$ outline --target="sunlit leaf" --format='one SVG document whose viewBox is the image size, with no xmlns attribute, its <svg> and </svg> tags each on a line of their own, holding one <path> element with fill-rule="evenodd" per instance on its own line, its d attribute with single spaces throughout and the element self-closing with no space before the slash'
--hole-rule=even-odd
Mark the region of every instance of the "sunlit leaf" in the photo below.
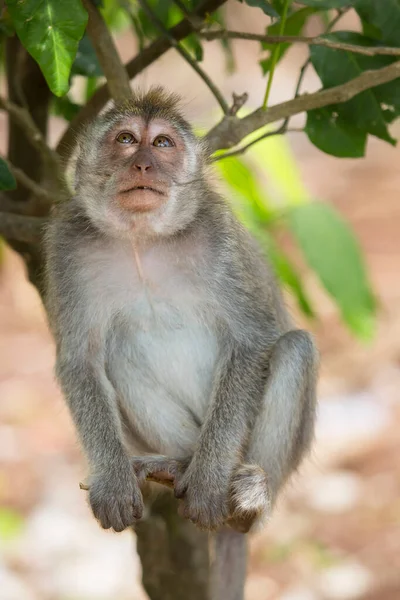
<svg viewBox="0 0 400 600">
<path fill-rule="evenodd" d="M 88 16 L 82 5 L 81 0 L 7 0 L 7 5 L 12 18 L 18 36 L 27 50 L 38 63 L 51 91 L 59 97 L 68 91 L 70 70 L 78 48 L 78 44 L 84 33 Z"/>
<path fill-rule="evenodd" d="M 12 509 L 3 507 L 0 507 L 0 539 L 3 543 L 11 540 L 16 538 L 21 533 L 24 523 L 22 516 L 19 513 Z"/>
<path fill-rule="evenodd" d="M 326 290 L 334 299 L 340 308 L 343 319 L 358 336 L 365 339 L 370 339 L 373 333 L 376 304 L 370 285 L 360 249 L 356 239 L 349 227 L 333 208 L 321 203 L 311 203 L 296 207 L 289 211 L 287 221 L 288 225 L 299 245 L 308 263 L 318 276 Z"/>
<path fill-rule="evenodd" d="M 242 212 L 244 217 L 246 210 L 250 210 L 257 218 L 260 222 L 265 223 L 272 219 L 273 211 L 267 202 L 266 195 L 261 192 L 258 182 L 252 169 L 241 159 L 237 157 L 232 157 L 219 161 L 215 164 L 217 169 L 223 177 L 226 183 L 235 193 L 241 197 L 244 202 Z"/>
<path fill-rule="evenodd" d="M 306 316 L 310 317 L 314 317 L 315 313 L 310 300 L 307 295 L 299 275 L 288 257 L 271 241 L 268 245 L 267 252 L 268 257 L 277 275 L 283 284 L 292 292 L 298 303 L 299 307 Z"/>
<path fill-rule="evenodd" d="M 267 173 L 269 185 L 269 189 L 273 187 L 275 201 L 272 206 L 282 205 L 281 206 L 292 205 L 302 203 L 309 199 L 309 193 L 304 185 L 298 165 L 291 149 L 290 144 L 287 138 L 281 135 L 277 135 L 266 138 L 253 146 L 249 149 L 248 153 L 255 165 Z M 270 125 L 267 130 L 271 129 Z"/>
</svg>

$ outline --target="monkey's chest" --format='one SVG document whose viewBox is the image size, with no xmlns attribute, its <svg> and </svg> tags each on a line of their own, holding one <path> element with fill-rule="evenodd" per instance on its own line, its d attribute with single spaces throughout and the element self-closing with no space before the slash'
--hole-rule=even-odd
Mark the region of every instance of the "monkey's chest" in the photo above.
<svg viewBox="0 0 400 600">
<path fill-rule="evenodd" d="M 108 357 L 110 377 L 117 392 L 120 403 L 127 418 L 152 451 L 176 455 L 187 455 L 197 438 L 210 397 L 213 378 L 218 358 L 218 343 L 213 330 L 200 315 L 198 307 L 177 304 L 143 297 L 134 304 L 130 315 L 121 316 L 117 319 L 109 346 Z"/>
</svg>

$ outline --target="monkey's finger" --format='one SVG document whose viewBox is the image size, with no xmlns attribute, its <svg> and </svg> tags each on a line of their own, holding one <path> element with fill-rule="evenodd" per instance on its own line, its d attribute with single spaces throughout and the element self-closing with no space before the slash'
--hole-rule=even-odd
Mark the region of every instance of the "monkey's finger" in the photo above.
<svg viewBox="0 0 400 600">
<path fill-rule="evenodd" d="M 174 489 L 174 494 L 177 499 L 183 499 L 187 491 L 188 486 L 184 483 L 176 483 Z"/>
<path fill-rule="evenodd" d="M 128 497 L 125 501 L 118 500 L 110 507 L 112 512 L 110 516 L 112 527 L 116 532 L 120 532 L 130 526 L 135 522 L 135 518 L 133 512 L 133 507 Z"/>
<path fill-rule="evenodd" d="M 100 510 L 96 511 L 92 509 L 94 515 L 99 522 L 102 528 L 107 530 L 107 529 L 111 529 L 112 525 L 106 510 Z"/>
</svg>

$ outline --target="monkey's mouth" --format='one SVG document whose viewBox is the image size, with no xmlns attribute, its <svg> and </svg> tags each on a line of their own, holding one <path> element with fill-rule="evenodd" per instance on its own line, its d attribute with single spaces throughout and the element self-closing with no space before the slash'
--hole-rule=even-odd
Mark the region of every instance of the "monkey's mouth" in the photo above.
<svg viewBox="0 0 400 600">
<path fill-rule="evenodd" d="M 121 207 L 129 212 L 140 213 L 147 213 L 159 209 L 166 199 L 166 194 L 161 190 L 149 185 L 135 185 L 120 191 L 118 195 L 118 202 Z"/>
<path fill-rule="evenodd" d="M 126 194 L 131 192 L 142 191 L 148 191 L 153 192 L 159 195 L 165 195 L 163 194 L 165 193 L 158 189 L 154 188 L 150 186 L 142 185 L 138 185 L 129 188 L 125 190 L 121 190 L 120 193 L 122 194 Z"/>
</svg>

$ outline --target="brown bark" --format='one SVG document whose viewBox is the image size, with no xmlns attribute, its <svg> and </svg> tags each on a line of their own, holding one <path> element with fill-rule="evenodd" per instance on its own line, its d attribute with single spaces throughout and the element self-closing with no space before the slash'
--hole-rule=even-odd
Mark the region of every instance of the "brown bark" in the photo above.
<svg viewBox="0 0 400 600">
<path fill-rule="evenodd" d="M 19 39 L 15 36 L 6 39 L 6 62 L 8 93 L 8 99 L 19 106 L 25 105 L 45 139 L 47 135 L 49 104 L 51 94 L 38 65 L 22 46 Z M 43 163 L 42 158 L 31 142 L 24 129 L 9 118 L 8 147 L 8 157 L 12 164 L 19 168 L 35 182 L 39 182 L 43 176 Z M 15 202 L 27 202 L 31 191 L 19 184 L 17 189 L 7 194 Z"/>
<path fill-rule="evenodd" d="M 170 493 L 162 493 L 152 504 L 150 518 L 136 525 L 137 543 L 137 550 L 141 560 L 143 571 L 143 585 L 151 600 L 210 600 L 210 588 L 209 543 L 207 534 L 197 529 L 189 522 L 178 516 L 176 508 L 178 503 Z"/>
<path fill-rule="evenodd" d="M 25 106 L 45 139 L 47 136 L 49 106 L 51 94 L 38 65 L 22 46 L 19 39 L 15 36 L 6 39 L 6 63 L 8 94 L 9 100 L 20 106 Z M 42 157 L 30 140 L 23 128 L 17 124 L 9 117 L 8 140 L 8 159 L 34 181 L 39 182 L 44 177 Z M 39 244 L 23 240 L 18 241 L 14 239 L 10 243 L 15 250 L 20 253 L 26 262 L 29 278 L 36 285 L 41 280 L 39 275 L 42 270 L 42 256 Z M 16 212 L 22 212 L 39 216 L 46 213 L 48 209 L 48 204 L 41 211 L 40 202 L 33 204 L 29 203 L 31 191 L 19 182 L 17 189 L 6 193 L 11 202 L 16 204 Z"/>
</svg>

